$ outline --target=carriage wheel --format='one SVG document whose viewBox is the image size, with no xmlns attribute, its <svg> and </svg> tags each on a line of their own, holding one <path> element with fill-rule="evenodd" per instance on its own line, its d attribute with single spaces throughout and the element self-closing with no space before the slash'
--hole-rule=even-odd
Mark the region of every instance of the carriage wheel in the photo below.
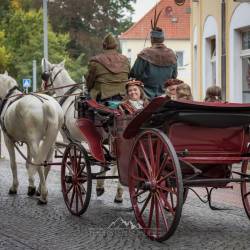
<svg viewBox="0 0 250 250">
<path fill-rule="evenodd" d="M 130 197 L 136 219 L 138 223 L 148 237 L 154 240 L 163 241 L 169 238 L 174 232 L 178 226 L 181 215 L 183 200 L 183 188 L 182 175 L 178 158 L 174 149 L 168 137 L 162 132 L 156 129 L 151 129 L 141 133 L 137 139 L 132 150 L 129 169 L 129 187 Z"/>
<path fill-rule="evenodd" d="M 243 204 L 247 215 L 250 220 L 250 182 L 248 182 L 244 181 L 246 182 L 241 182 L 241 192 Z M 250 176 L 250 166 L 248 161 L 243 161 L 242 166 L 242 170 L 241 170 L 243 174 L 248 174 L 246 175 Z M 248 178 L 249 180 L 249 177 Z"/>
<path fill-rule="evenodd" d="M 189 190 L 188 188 L 184 188 L 183 191 L 183 205 L 186 201 L 188 196 Z"/>
<path fill-rule="evenodd" d="M 86 150 L 84 149 L 82 145 L 75 143 L 70 143 L 66 148 L 63 157 L 61 171 L 61 184 L 64 200 L 69 211 L 74 215 L 79 216 L 85 212 L 89 204 L 91 196 L 92 183 L 90 163 L 88 157 Z"/>
</svg>

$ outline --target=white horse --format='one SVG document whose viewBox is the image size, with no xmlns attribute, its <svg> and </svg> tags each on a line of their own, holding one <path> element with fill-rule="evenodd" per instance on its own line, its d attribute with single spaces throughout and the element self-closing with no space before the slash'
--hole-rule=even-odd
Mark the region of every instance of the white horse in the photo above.
<svg viewBox="0 0 250 250">
<path fill-rule="evenodd" d="M 72 139 L 74 140 L 83 142 L 85 140 L 76 124 L 75 109 L 74 105 L 75 95 L 79 94 L 86 91 L 86 87 L 84 83 L 82 88 L 76 88 L 71 91 L 70 90 L 71 87 L 65 87 L 63 86 L 77 84 L 69 75 L 67 71 L 64 66 L 64 61 L 58 64 L 51 64 L 47 59 L 42 59 L 42 72 L 48 72 L 47 78 L 47 84 L 48 88 L 60 88 L 54 90 L 57 97 L 68 95 L 67 93 L 71 93 L 69 95 L 61 105 L 64 112 L 64 127 Z M 115 199 L 116 202 L 122 202 L 123 189 L 119 182 L 118 183 L 117 191 Z M 103 190 L 104 180 L 100 179 L 97 182 L 97 187 Z M 68 141 L 65 131 L 62 131 L 63 140 L 67 143 Z M 118 169 L 114 166 L 112 175 L 115 175 Z"/>
<path fill-rule="evenodd" d="M 10 157 L 10 162 L 13 178 L 12 186 L 10 187 L 9 194 L 17 194 L 18 185 L 17 168 L 15 156 L 15 142 L 24 142 L 27 146 L 27 154 L 26 167 L 28 172 L 29 180 L 28 195 L 34 195 L 36 189 L 34 183 L 34 176 L 37 170 L 40 180 L 39 190 L 41 194 L 38 203 L 41 204 L 46 204 L 48 193 L 46 183 L 46 178 L 49 170 L 49 166 L 44 170 L 44 161 L 50 161 L 53 151 L 53 146 L 63 121 L 63 112 L 59 104 L 52 97 L 45 95 L 23 95 L 21 91 L 17 88 L 17 82 L 6 73 L 4 74 L 0 74 L 0 97 L 2 101 L 1 108 L 1 123 L 5 141 Z"/>
<path fill-rule="evenodd" d="M 54 90 L 56 98 L 61 98 L 57 99 L 61 105 L 64 115 L 64 128 L 66 128 L 70 135 L 70 138 L 76 141 L 83 141 L 84 139 L 79 129 L 76 125 L 75 108 L 74 106 L 75 96 L 83 92 L 84 87 L 74 87 L 70 86 L 65 88 L 65 85 L 75 85 L 76 83 L 69 75 L 64 66 L 64 61 L 58 64 L 51 64 L 48 60 L 44 59 L 42 61 L 42 71 L 45 72 L 45 68 L 49 74 L 48 83 L 48 88 L 59 88 Z M 69 141 L 67 137 L 67 132 L 63 131 L 62 134 L 64 143 L 68 143 Z M 46 88 L 46 86 L 43 87 Z"/>
</svg>

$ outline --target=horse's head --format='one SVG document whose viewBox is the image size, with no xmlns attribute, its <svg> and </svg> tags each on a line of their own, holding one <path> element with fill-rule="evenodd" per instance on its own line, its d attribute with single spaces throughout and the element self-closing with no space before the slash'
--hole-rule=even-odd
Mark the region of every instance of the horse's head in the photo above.
<svg viewBox="0 0 250 250">
<path fill-rule="evenodd" d="M 63 60 L 61 63 L 57 64 L 51 64 L 48 60 L 44 59 L 42 59 L 42 73 L 41 77 L 43 81 L 43 83 L 42 85 L 45 90 L 48 90 L 54 88 L 63 86 L 65 81 L 65 75 L 68 76 L 68 74 L 64 66 L 65 62 Z"/>
<path fill-rule="evenodd" d="M 16 86 L 18 86 L 18 85 L 15 79 L 13 79 L 10 75 L 9 77 L 7 70 L 4 74 L 0 74 L 0 98 L 3 99 L 6 95 L 10 89 Z"/>
</svg>

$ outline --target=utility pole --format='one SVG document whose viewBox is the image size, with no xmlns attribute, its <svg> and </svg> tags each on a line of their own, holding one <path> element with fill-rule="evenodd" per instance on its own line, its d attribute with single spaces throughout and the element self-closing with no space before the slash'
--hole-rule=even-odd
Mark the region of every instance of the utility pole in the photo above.
<svg viewBox="0 0 250 250">
<path fill-rule="evenodd" d="M 48 0 L 43 0 L 43 23 L 44 39 L 44 57 L 47 61 L 48 59 L 48 8 L 47 4 Z M 45 66 L 46 68 L 46 65 Z"/>
<path fill-rule="evenodd" d="M 32 91 L 35 92 L 36 92 L 37 86 L 37 73 L 36 60 L 33 60 L 33 87 Z"/>
</svg>

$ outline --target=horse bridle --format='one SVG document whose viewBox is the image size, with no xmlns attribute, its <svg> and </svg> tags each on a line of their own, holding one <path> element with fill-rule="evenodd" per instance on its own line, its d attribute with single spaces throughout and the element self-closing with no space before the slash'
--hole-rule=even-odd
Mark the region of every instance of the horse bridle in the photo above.
<svg viewBox="0 0 250 250">
<path fill-rule="evenodd" d="M 58 75 L 62 72 L 63 68 L 62 68 L 59 70 L 58 71 L 55 75 L 56 76 L 52 77 L 53 70 L 55 69 L 55 66 L 53 67 L 48 71 L 44 71 L 41 75 L 41 77 L 44 82 L 44 87 L 46 91 L 49 87 L 53 86 L 53 84 Z M 50 81 L 50 85 L 49 83 Z"/>
<path fill-rule="evenodd" d="M 2 112 L 2 109 L 3 111 L 5 105 L 7 102 L 9 98 L 13 93 L 15 90 L 19 90 L 21 92 L 20 88 L 17 86 L 15 86 L 10 89 L 8 91 L 6 95 L 3 99 L 1 97 L 0 100 L 0 116 Z M 22 94 L 19 96 L 17 96 L 17 99 L 23 96 Z"/>
</svg>

